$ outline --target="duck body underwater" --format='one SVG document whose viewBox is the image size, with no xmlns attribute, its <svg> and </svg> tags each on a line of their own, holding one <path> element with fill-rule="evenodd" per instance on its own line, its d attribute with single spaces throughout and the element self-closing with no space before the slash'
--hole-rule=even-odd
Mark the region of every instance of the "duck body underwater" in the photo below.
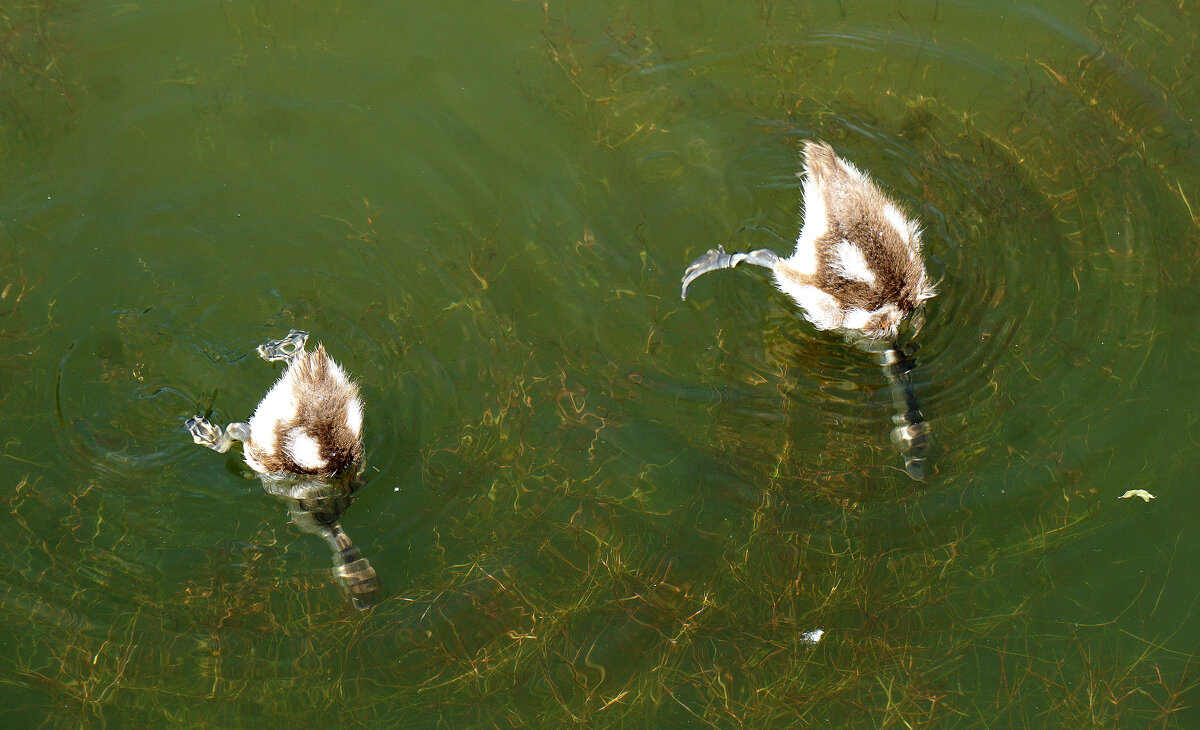
<svg viewBox="0 0 1200 730">
<path fill-rule="evenodd" d="M 257 473 L 266 491 L 286 502 L 293 524 L 303 531 L 321 536 L 333 551 L 334 575 L 358 609 L 372 604 L 380 587 L 377 574 L 340 526 L 339 519 L 352 502 L 364 468 L 362 433 L 364 408 L 357 386 L 319 344 L 314 352 L 305 352 L 307 333 L 293 329 L 285 339 L 263 343 L 256 351 L 266 361 L 286 361 L 287 369 L 258 405 L 249 423 L 229 423 L 223 430 L 197 414 L 184 424 L 196 443 L 225 454 L 235 442 L 242 442 L 244 462 Z"/>
<path fill-rule="evenodd" d="M 898 344 L 900 324 L 919 310 L 923 302 L 937 295 L 924 267 L 920 227 L 863 172 L 837 155 L 829 144 L 806 142 L 803 151 L 803 221 L 794 252 L 786 258 L 769 249 L 729 254 L 720 245 L 697 258 L 683 273 L 681 297 L 686 300 L 689 285 L 703 274 L 747 262 L 771 270 L 775 287 L 789 296 L 816 329 L 841 331 L 863 349 L 876 354 L 888 380 L 897 410 L 892 438 L 904 455 L 906 472 L 915 479 L 924 479 L 932 443 L 929 427 L 918 406 L 910 375 L 916 348 Z"/>
</svg>

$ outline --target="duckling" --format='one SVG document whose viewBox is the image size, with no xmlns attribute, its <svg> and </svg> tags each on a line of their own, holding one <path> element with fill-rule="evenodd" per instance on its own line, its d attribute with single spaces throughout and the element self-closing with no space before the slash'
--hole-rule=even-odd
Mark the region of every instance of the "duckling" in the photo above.
<svg viewBox="0 0 1200 730">
<path fill-rule="evenodd" d="M 912 354 L 895 345 L 901 322 L 937 293 L 924 268 L 920 226 L 878 188 L 868 175 L 838 156 L 829 144 L 808 142 L 803 147 L 803 203 L 804 219 L 793 254 L 785 259 L 769 249 L 728 255 L 720 245 L 696 259 L 683 273 L 681 297 L 686 300 L 689 285 L 702 274 L 746 262 L 771 269 L 776 287 L 790 297 L 818 330 L 840 330 L 861 346 L 877 354 L 890 384 L 898 411 L 893 439 L 905 454 L 906 470 L 914 479 L 924 478 L 929 429 L 918 410 L 911 382 Z"/>
<path fill-rule="evenodd" d="M 895 340 L 901 320 L 936 293 L 924 270 L 920 226 L 909 218 L 861 171 L 836 155 L 830 145 L 810 142 L 804 145 L 803 200 L 804 220 L 793 255 L 785 259 L 768 249 L 729 255 L 719 246 L 696 259 L 686 270 L 682 282 L 682 298 L 686 300 L 688 285 L 699 276 L 715 269 L 732 268 L 743 261 L 771 269 L 776 286 L 798 304 L 807 319 L 820 330 L 840 329 L 872 339 Z"/>
<path fill-rule="evenodd" d="M 293 523 L 303 531 L 322 536 L 334 552 L 334 574 L 359 609 L 369 606 L 379 588 L 378 576 L 338 523 L 358 487 L 364 464 L 362 433 L 364 408 L 357 386 L 320 345 L 311 353 L 305 351 L 308 333 L 294 329 L 283 339 L 265 343 L 257 348 L 258 355 L 268 361 L 286 361 L 286 370 L 257 407 L 249 423 L 231 423 L 223 430 L 197 414 L 184 423 L 196 443 L 225 454 L 234 442 L 242 442 L 244 462 L 259 475 L 265 490 L 287 502 Z"/>
</svg>

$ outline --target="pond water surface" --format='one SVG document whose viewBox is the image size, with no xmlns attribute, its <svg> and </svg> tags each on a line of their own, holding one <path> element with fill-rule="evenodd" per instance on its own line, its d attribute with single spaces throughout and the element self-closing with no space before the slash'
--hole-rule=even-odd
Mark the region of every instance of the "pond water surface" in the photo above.
<svg viewBox="0 0 1200 730">
<path fill-rule="evenodd" d="M 1191 3 L 755 2 L 373 2 L 356 0 L 61 4 L 36 0 L 0 14 L 0 537 L 0 713 L 14 726 L 468 726 L 1193 727 L 1200 726 L 1197 496 L 1200 221 L 1199 12 Z M 790 250 L 799 225 L 799 147 L 823 139 L 874 177 L 923 224 L 930 276 L 940 283 L 919 334 L 914 386 L 938 441 L 926 480 L 912 481 L 888 438 L 894 409 L 885 378 L 869 355 L 806 323 L 757 269 L 708 274 L 679 299 L 682 269 L 707 248 Z M 240 460 L 195 446 L 182 423 L 197 412 L 220 424 L 245 419 L 280 372 L 253 349 L 293 328 L 309 331 L 358 379 L 366 402 L 367 483 L 341 521 L 384 585 L 374 606 L 356 611 L 331 575 L 329 547 L 296 527 Z"/>
</svg>

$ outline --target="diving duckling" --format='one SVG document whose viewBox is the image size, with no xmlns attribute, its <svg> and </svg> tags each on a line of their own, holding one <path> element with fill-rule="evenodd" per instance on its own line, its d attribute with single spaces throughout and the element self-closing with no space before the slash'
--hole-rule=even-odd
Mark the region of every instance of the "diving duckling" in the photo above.
<svg viewBox="0 0 1200 730">
<path fill-rule="evenodd" d="M 293 329 L 285 339 L 267 342 L 257 348 L 258 355 L 268 361 L 286 361 L 287 368 L 257 407 L 249 423 L 231 423 L 223 430 L 198 415 L 188 419 L 185 425 L 196 443 L 225 454 L 235 441 L 243 444 L 243 460 L 259 475 L 265 490 L 287 502 L 294 523 L 302 530 L 322 536 L 334 552 L 334 573 L 358 608 L 368 607 L 379 588 L 377 575 L 337 522 L 351 502 L 364 468 L 362 434 L 364 408 L 357 386 L 320 345 L 311 353 L 305 351 L 308 333 Z"/>
<path fill-rule="evenodd" d="M 682 280 L 682 299 L 686 299 L 688 287 L 697 277 L 714 270 L 733 267 L 744 261 L 771 269 L 776 287 L 791 297 L 814 326 L 822 330 L 841 330 L 862 348 L 875 354 L 889 384 L 896 410 L 892 440 L 903 454 L 906 472 L 914 479 L 924 479 L 932 442 L 929 425 L 920 412 L 910 374 L 914 364 L 915 345 L 902 346 L 897 343 L 900 323 L 936 292 L 924 269 L 920 228 L 858 168 L 837 156 L 829 144 L 806 142 L 803 151 L 803 222 L 793 254 L 785 259 L 768 249 L 728 254 L 719 246 L 696 259 L 686 270 Z"/>
<path fill-rule="evenodd" d="M 830 145 L 808 142 L 804 146 L 803 198 L 804 220 L 793 255 L 785 259 L 768 249 L 729 255 L 721 247 L 711 249 L 688 266 L 682 281 L 682 296 L 685 300 L 689 283 L 706 272 L 735 266 L 744 261 L 771 269 L 776 286 L 795 301 L 811 324 L 822 330 L 839 329 L 871 339 L 895 340 L 901 320 L 937 293 L 927 278 L 923 262 L 920 228 L 861 171 L 836 155 Z"/>
</svg>

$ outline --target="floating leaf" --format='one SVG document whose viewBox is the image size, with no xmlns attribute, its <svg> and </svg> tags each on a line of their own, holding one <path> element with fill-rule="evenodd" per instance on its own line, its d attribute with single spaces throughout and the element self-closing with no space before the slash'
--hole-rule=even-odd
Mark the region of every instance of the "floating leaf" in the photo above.
<svg viewBox="0 0 1200 730">
<path fill-rule="evenodd" d="M 1156 497 L 1143 489 L 1138 489 L 1136 490 L 1128 490 L 1118 498 L 1123 499 L 1133 497 L 1140 497 L 1146 502 L 1148 502 Z"/>
</svg>

